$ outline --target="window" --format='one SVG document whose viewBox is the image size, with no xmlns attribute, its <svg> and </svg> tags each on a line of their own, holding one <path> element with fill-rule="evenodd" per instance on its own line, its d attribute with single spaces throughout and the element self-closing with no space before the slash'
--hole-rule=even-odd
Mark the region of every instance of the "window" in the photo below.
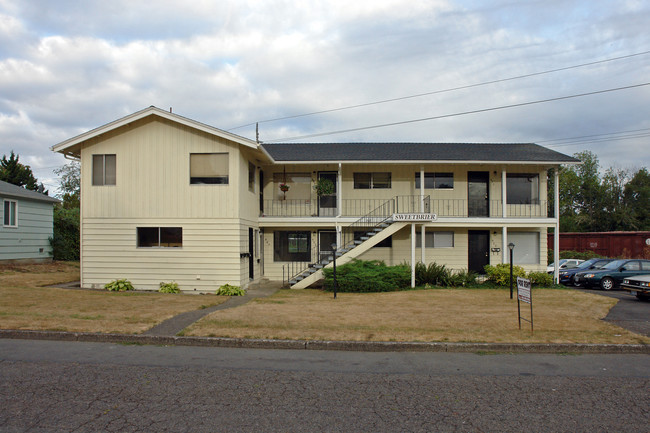
<svg viewBox="0 0 650 433">
<path fill-rule="evenodd" d="M 229 184 L 229 153 L 196 153 L 190 155 L 190 184 Z"/>
<path fill-rule="evenodd" d="M 391 189 L 391 172 L 374 172 L 372 173 L 353 173 L 354 181 L 354 189 Z"/>
<path fill-rule="evenodd" d="M 425 231 L 425 242 L 426 248 L 450 248 L 454 247 L 454 232 L 450 231 Z M 421 232 L 416 232 L 416 247 L 420 248 L 422 244 L 421 239 Z"/>
<path fill-rule="evenodd" d="M 18 227 L 17 210 L 17 202 L 12 200 L 4 200 L 4 214 L 3 225 L 9 227 Z"/>
<path fill-rule="evenodd" d="M 539 204 L 539 174 L 507 174 L 507 204 Z"/>
<path fill-rule="evenodd" d="M 248 164 L 248 183 L 249 191 L 254 192 L 255 186 L 255 172 L 256 168 L 255 165 L 250 162 Z"/>
<path fill-rule="evenodd" d="M 276 231 L 274 234 L 274 261 L 301 261 L 306 262 L 311 261 L 311 232 L 307 231 Z"/>
<path fill-rule="evenodd" d="M 428 173 L 424 172 L 424 181 L 425 189 L 453 189 L 454 182 L 453 179 L 453 173 Z M 415 176 L 415 188 L 420 190 L 420 173 L 416 171 Z"/>
<path fill-rule="evenodd" d="M 508 243 L 512 243 L 516 246 L 513 251 L 513 264 L 539 264 L 540 256 L 540 237 L 538 232 L 508 232 L 507 237 Z"/>
<path fill-rule="evenodd" d="M 374 246 L 376 248 L 391 248 L 392 246 L 392 236 L 390 236 L 385 239 L 381 241 Z M 355 239 L 359 239 L 360 237 L 368 235 L 366 231 L 354 231 L 354 235 L 353 233 Z"/>
<path fill-rule="evenodd" d="M 137 246 L 144 248 L 155 248 L 162 247 L 166 248 L 173 247 L 182 247 L 182 227 L 137 227 Z"/>
<path fill-rule="evenodd" d="M 116 185 L 116 154 L 93 154 L 92 179 L 92 185 L 98 186 L 109 185 Z"/>
</svg>

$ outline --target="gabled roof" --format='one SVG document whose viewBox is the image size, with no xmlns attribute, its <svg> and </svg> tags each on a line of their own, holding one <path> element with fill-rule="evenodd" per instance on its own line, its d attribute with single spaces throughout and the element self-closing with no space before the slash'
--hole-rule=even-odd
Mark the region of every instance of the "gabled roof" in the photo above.
<svg viewBox="0 0 650 433">
<path fill-rule="evenodd" d="M 52 146 L 51 150 L 76 157 L 80 156 L 80 144 L 85 141 L 121 127 L 130 123 L 153 115 L 173 121 L 207 133 L 213 135 L 218 136 L 254 149 L 259 149 L 256 142 L 240 136 L 222 130 L 158 108 L 153 106 L 147 108 L 89 131 Z"/>
<path fill-rule="evenodd" d="M 351 143 L 265 143 L 261 145 L 273 158 L 278 163 L 377 162 L 400 163 L 424 162 L 429 163 L 441 162 L 448 163 L 482 163 L 486 162 L 495 163 L 560 164 L 577 164 L 581 162 L 577 159 L 532 143 L 403 143 L 399 142 L 367 143 L 355 142 Z"/>
<path fill-rule="evenodd" d="M 54 203 L 61 202 L 58 199 L 33 191 L 2 181 L 0 181 L 0 196 L 5 197 L 15 198 Z"/>
</svg>

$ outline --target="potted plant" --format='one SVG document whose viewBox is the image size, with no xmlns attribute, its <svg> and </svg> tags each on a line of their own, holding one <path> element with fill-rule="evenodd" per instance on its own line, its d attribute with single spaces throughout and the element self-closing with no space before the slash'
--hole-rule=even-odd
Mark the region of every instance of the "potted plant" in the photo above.
<svg viewBox="0 0 650 433">
<path fill-rule="evenodd" d="M 280 183 L 280 187 L 279 185 L 281 191 L 286 193 L 289 189 L 289 185 L 285 184 L 287 183 L 282 183 L 281 185 Z"/>
<path fill-rule="evenodd" d="M 319 178 L 316 182 L 314 186 L 314 190 L 315 190 L 318 197 L 334 194 L 335 189 L 334 188 L 334 183 L 329 179 L 323 178 Z"/>
</svg>

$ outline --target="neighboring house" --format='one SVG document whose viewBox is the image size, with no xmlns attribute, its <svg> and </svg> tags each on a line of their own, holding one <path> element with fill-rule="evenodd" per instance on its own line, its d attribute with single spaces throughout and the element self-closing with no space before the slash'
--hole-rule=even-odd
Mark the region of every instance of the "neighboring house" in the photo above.
<svg viewBox="0 0 650 433">
<path fill-rule="evenodd" d="M 53 150 L 81 160 L 81 278 L 83 287 L 99 287 L 116 278 L 128 278 L 136 287 L 155 289 L 161 281 L 176 281 L 183 290 L 209 290 L 225 283 L 244 285 L 263 276 L 272 280 L 291 280 L 293 288 L 305 287 L 321 278 L 320 261 L 331 261 L 331 244 L 338 244 L 337 265 L 353 258 L 384 260 L 387 264 L 437 262 L 454 269 L 468 269 L 481 272 L 486 264 L 506 263 L 509 242 L 515 244 L 514 262 L 532 270 L 545 271 L 547 228 L 557 226 L 558 218 L 547 214 L 547 170 L 580 161 L 534 144 L 410 143 L 304 143 L 262 144 L 159 109 L 151 107 L 55 145 Z M 329 179 L 335 187 L 334 193 L 318 198 L 313 186 L 320 179 Z"/>
<path fill-rule="evenodd" d="M 0 227 L 0 263 L 15 262 L 38 262 L 51 260 L 51 247 L 48 239 L 53 235 L 53 207 L 59 200 L 40 193 L 23 188 L 0 180 L 0 201 L 2 205 L 0 212 L 2 223 Z"/>
</svg>

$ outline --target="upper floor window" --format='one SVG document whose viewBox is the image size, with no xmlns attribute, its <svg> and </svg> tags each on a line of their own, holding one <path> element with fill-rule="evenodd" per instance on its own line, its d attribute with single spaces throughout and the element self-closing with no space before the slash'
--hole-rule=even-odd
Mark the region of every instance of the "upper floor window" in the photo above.
<svg viewBox="0 0 650 433">
<path fill-rule="evenodd" d="M 137 247 L 182 247 L 182 227 L 137 227 Z"/>
<path fill-rule="evenodd" d="M 17 202 L 13 200 L 4 200 L 4 214 L 3 225 L 9 227 L 18 227 L 17 208 Z"/>
<path fill-rule="evenodd" d="M 312 186 L 311 174 L 307 172 L 293 172 L 291 173 L 274 173 L 273 177 L 275 194 L 274 197 L 279 200 L 309 200 L 311 196 Z"/>
<path fill-rule="evenodd" d="M 190 156 L 190 184 L 229 184 L 229 153 L 192 153 Z"/>
<path fill-rule="evenodd" d="M 424 173 L 424 181 L 425 189 L 453 189 L 454 185 L 453 173 L 449 172 L 442 172 L 438 173 Z M 421 181 L 419 172 L 415 172 L 415 188 L 420 190 L 420 183 Z"/>
<path fill-rule="evenodd" d="M 507 196 L 507 204 L 539 204 L 539 175 L 526 173 L 522 174 L 518 173 L 509 173 L 507 176 L 507 186 L 506 190 Z"/>
<path fill-rule="evenodd" d="M 116 185 L 116 154 L 93 154 L 92 179 L 92 185 L 98 186 L 107 185 Z"/>
<path fill-rule="evenodd" d="M 391 189 L 391 172 L 373 172 L 371 173 L 353 173 L 354 181 L 354 189 Z"/>
</svg>

